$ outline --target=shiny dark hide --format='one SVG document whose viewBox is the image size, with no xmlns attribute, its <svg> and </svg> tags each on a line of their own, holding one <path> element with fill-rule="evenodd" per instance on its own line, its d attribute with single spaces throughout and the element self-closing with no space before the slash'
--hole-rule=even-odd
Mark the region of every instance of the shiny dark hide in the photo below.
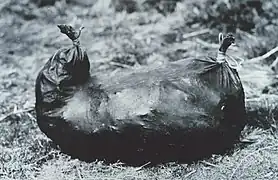
<svg viewBox="0 0 278 180">
<path fill-rule="evenodd" d="M 237 72 L 225 63 L 216 63 L 214 58 L 192 59 L 182 60 L 163 66 L 155 68 L 143 68 L 129 72 L 118 73 L 112 77 L 98 76 L 90 77 L 88 58 L 85 52 L 77 50 L 79 46 L 74 46 L 69 50 L 65 49 L 59 51 L 52 57 L 39 74 L 36 83 L 36 106 L 37 118 L 40 129 L 57 144 L 61 147 L 62 151 L 66 153 L 85 161 L 103 160 L 110 162 L 120 161 L 132 165 L 139 165 L 150 161 L 154 164 L 171 161 L 189 162 L 209 156 L 214 153 L 222 153 L 233 146 L 238 139 L 246 121 L 246 116 L 244 98 L 244 92 Z M 66 57 L 66 62 L 60 62 L 61 57 Z M 69 52 L 75 51 L 74 55 L 68 56 Z M 52 83 L 48 80 L 52 76 Z"/>
</svg>

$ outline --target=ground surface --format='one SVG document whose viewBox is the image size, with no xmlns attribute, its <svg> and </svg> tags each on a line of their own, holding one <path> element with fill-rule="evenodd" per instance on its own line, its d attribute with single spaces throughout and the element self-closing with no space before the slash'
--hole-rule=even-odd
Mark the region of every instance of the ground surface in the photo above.
<svg viewBox="0 0 278 180">
<path fill-rule="evenodd" d="M 257 60 L 251 59 L 264 54 L 278 45 L 278 20 L 277 11 L 278 3 L 270 0 L 263 1 L 253 0 L 225 0 L 171 1 L 139 0 L 135 1 L 119 0 L 69 0 L 65 1 L 51 0 L 10 0 L 0 3 L 0 65 L 1 69 L 0 76 L 0 179 L 38 179 L 42 180 L 63 179 L 67 180 L 76 179 L 209 179 L 278 179 L 278 142 L 276 128 L 276 101 L 275 87 L 268 90 L 269 94 L 261 95 L 264 87 L 274 82 L 273 75 L 268 66 L 276 58 L 275 53 L 270 56 Z M 246 92 L 246 103 L 250 116 L 249 124 L 243 132 L 243 141 L 254 142 L 244 147 L 236 147 L 233 153 L 225 156 L 216 155 L 211 158 L 190 165 L 171 163 L 156 167 L 146 168 L 125 167 L 121 163 L 105 165 L 101 162 L 87 163 L 72 159 L 51 147 L 51 142 L 38 128 L 33 110 L 34 102 L 34 83 L 37 73 L 50 56 L 59 48 L 72 45 L 65 35 L 61 35 L 56 25 L 60 23 L 71 24 L 76 27 L 85 26 L 81 39 L 82 46 L 87 49 L 92 66 L 92 73 L 112 73 L 122 68 L 135 68 L 141 66 L 150 66 L 177 60 L 186 57 L 217 52 L 217 38 L 219 31 L 236 33 L 238 47 L 233 48 L 230 53 L 246 60 L 239 72 Z"/>
</svg>

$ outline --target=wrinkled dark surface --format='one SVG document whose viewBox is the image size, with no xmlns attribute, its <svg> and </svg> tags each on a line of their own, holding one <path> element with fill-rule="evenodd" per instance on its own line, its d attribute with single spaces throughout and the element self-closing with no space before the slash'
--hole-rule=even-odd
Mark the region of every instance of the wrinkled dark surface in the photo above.
<svg viewBox="0 0 278 180">
<path fill-rule="evenodd" d="M 198 59 L 187 59 L 154 68 L 140 68 L 134 71 L 117 72 L 113 77 L 101 76 L 90 76 L 88 58 L 85 52 L 76 45 L 71 48 L 59 50 L 50 59 L 39 74 L 36 83 L 36 105 L 37 119 L 41 130 L 60 146 L 63 151 L 81 159 L 89 161 L 97 159 L 104 159 L 109 162 L 119 160 L 132 164 L 140 164 L 150 161 L 154 163 L 169 161 L 191 161 L 217 153 L 223 152 L 232 146 L 237 141 L 246 121 L 244 97 L 244 92 L 237 72 L 229 67 L 227 63 L 218 64 L 214 58 Z"/>
</svg>

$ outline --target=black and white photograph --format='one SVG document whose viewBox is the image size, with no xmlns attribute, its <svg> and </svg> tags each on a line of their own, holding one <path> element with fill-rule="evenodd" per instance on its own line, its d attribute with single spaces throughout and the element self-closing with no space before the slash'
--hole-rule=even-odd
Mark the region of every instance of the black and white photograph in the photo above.
<svg viewBox="0 0 278 180">
<path fill-rule="evenodd" d="M 1 0 L 0 6 L 0 180 L 274 180 L 278 179 L 278 1 L 274 0 L 20 0 Z"/>
</svg>

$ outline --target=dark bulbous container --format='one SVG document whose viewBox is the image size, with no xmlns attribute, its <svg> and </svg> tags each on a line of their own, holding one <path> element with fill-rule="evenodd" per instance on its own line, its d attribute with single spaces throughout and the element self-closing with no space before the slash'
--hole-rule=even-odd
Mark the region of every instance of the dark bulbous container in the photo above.
<svg viewBox="0 0 278 180">
<path fill-rule="evenodd" d="M 81 49 L 77 40 L 79 35 L 69 26 L 63 26 L 64 32 L 75 42 L 72 48 L 59 50 L 52 56 L 40 72 L 36 81 L 36 105 L 37 119 L 40 129 L 60 147 L 62 151 L 76 158 L 90 162 L 97 159 L 109 162 L 115 162 L 119 160 L 130 165 L 138 165 L 150 162 L 154 164 L 172 161 L 189 162 L 210 156 L 216 153 L 222 153 L 231 148 L 238 140 L 246 122 L 245 97 L 242 85 L 236 69 L 232 68 L 225 60 L 225 54 L 228 47 L 233 43 L 234 39 L 231 35 L 226 36 L 222 41 L 217 58 L 210 57 L 185 59 L 154 68 L 143 68 L 130 71 L 120 72 L 112 77 L 99 75 L 95 76 L 90 75 L 89 59 L 85 51 Z"/>
</svg>

